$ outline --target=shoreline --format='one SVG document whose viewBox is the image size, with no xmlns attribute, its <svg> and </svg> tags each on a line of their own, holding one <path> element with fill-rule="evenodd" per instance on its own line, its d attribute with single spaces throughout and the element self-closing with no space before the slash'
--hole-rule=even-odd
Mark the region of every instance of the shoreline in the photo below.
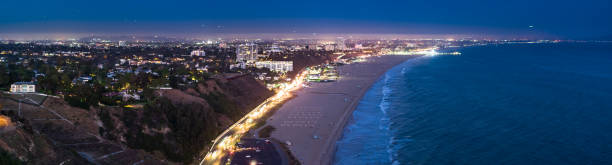
<svg viewBox="0 0 612 165">
<path fill-rule="evenodd" d="M 350 64 L 338 67 L 338 71 L 342 77 L 336 82 L 324 83 L 312 83 L 312 87 L 306 88 L 295 92 L 298 96 L 284 104 L 277 112 L 268 119 L 267 124 L 278 129 L 271 133 L 272 137 L 278 139 L 285 143 L 290 142 L 289 148 L 302 164 L 332 164 L 333 162 L 336 149 L 336 143 L 341 137 L 344 129 L 365 93 L 370 90 L 371 86 L 379 80 L 382 75 L 392 68 L 410 59 L 421 57 L 419 56 L 383 55 L 385 56 L 369 57 L 367 62 Z"/>
</svg>

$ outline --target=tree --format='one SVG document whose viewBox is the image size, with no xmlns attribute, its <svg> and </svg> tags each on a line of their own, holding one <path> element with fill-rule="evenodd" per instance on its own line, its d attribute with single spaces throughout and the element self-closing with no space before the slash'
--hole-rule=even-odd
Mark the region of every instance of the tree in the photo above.
<svg viewBox="0 0 612 165">
<path fill-rule="evenodd" d="M 10 82 L 10 78 L 8 72 L 4 66 L 0 66 L 0 88 L 4 87 L 8 87 Z"/>
<path fill-rule="evenodd" d="M 74 88 L 70 91 L 71 95 L 66 96 L 65 99 L 67 102 L 73 106 L 80 107 L 84 109 L 89 109 L 90 106 L 97 106 L 100 101 L 102 94 L 106 91 L 103 86 L 99 84 L 95 84 L 92 86 L 90 86 L 86 84 L 79 84 Z"/>
<path fill-rule="evenodd" d="M 171 75 L 169 78 L 169 85 L 173 88 L 178 88 L 178 79 L 175 75 Z"/>
<path fill-rule="evenodd" d="M 0 149 L 0 164 L 7 165 L 19 165 L 24 164 L 23 162 L 16 157 L 15 156 L 15 155 L 9 153 L 3 149 Z"/>
</svg>

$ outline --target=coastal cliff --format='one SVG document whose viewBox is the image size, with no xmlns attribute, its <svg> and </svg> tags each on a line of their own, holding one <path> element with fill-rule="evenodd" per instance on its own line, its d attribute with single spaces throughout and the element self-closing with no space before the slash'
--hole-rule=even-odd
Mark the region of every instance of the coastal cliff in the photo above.
<svg viewBox="0 0 612 165">
<path fill-rule="evenodd" d="M 188 164 L 193 163 L 195 159 L 208 149 L 211 140 L 230 125 L 257 105 L 273 94 L 261 83 L 249 76 L 237 76 L 229 78 L 217 78 L 204 81 L 187 88 L 179 89 L 155 90 L 155 97 L 142 104 L 128 108 L 115 106 L 101 106 L 84 109 L 70 106 L 62 99 L 49 97 L 37 104 L 33 103 L 21 103 L 7 96 L 0 97 L 0 104 L 4 104 L 2 112 L 13 119 L 15 127 L 5 128 L 0 133 L 0 145 L 4 155 L 12 156 L 27 164 L 63 163 L 68 164 L 115 164 L 119 163 L 174 164 Z M 21 118 L 18 114 L 20 109 Z"/>
<path fill-rule="evenodd" d="M 157 91 L 157 98 L 140 109 L 127 110 L 111 109 L 100 111 L 101 116 L 108 116 L 108 120 L 102 120 L 105 125 L 105 137 L 127 144 L 130 148 L 138 148 L 164 157 L 173 162 L 190 163 L 210 145 L 210 141 L 226 128 L 261 102 L 273 94 L 261 84 L 247 75 L 228 79 L 217 79 L 209 80 L 199 84 L 195 87 L 182 90 L 174 89 Z"/>
</svg>

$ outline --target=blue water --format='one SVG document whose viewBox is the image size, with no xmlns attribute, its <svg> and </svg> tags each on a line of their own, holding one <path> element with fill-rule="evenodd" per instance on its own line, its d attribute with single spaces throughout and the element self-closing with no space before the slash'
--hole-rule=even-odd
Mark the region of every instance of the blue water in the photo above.
<svg viewBox="0 0 612 165">
<path fill-rule="evenodd" d="M 335 157 L 335 164 L 345 165 L 372 164 L 548 164 L 612 164 L 612 44 L 590 43 L 566 44 L 531 44 L 501 45 L 461 48 L 462 56 L 445 56 L 423 57 L 410 60 L 391 69 L 368 91 L 353 114 L 353 118 L 344 131 L 343 137 L 337 142 L 338 148 Z"/>
</svg>

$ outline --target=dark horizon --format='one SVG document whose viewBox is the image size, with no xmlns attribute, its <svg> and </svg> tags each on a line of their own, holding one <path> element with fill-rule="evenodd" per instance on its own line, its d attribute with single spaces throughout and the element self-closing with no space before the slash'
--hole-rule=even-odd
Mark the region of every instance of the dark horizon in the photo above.
<svg viewBox="0 0 612 165">
<path fill-rule="evenodd" d="M 70 0 L 50 1 L 35 0 L 26 2 L 20 1 L 5 2 L 0 9 L 0 37 L 27 35 L 79 34 L 146 35 L 181 36 L 231 34 L 259 34 L 263 33 L 282 34 L 372 34 L 465 35 L 507 39 L 518 38 L 564 39 L 609 39 L 612 33 L 607 30 L 612 28 L 612 22 L 604 20 L 612 20 L 612 12 L 610 2 L 605 0 L 589 0 L 589 2 L 575 3 L 571 1 L 535 1 L 521 0 L 510 2 L 493 2 L 473 0 L 458 2 L 447 0 L 437 2 L 419 1 L 396 2 L 387 0 L 372 2 L 363 0 L 345 1 L 319 1 L 297 2 L 271 1 L 262 2 L 242 1 L 223 2 L 219 1 L 195 1 L 167 2 L 159 0 L 140 2 L 107 1 L 100 3 Z"/>
<path fill-rule="evenodd" d="M 0 34 L 0 40 L 29 41 L 58 40 L 56 41 L 79 40 L 87 40 L 95 38 L 113 41 L 189 41 L 222 40 L 298 40 L 302 39 L 329 40 L 334 40 L 338 38 L 361 40 L 461 40 L 465 39 L 470 40 L 574 40 L 551 36 L 504 35 L 468 34 L 409 34 L 387 33 L 174 33 L 170 34 L 158 33 L 107 33 L 10 33 Z"/>
</svg>

